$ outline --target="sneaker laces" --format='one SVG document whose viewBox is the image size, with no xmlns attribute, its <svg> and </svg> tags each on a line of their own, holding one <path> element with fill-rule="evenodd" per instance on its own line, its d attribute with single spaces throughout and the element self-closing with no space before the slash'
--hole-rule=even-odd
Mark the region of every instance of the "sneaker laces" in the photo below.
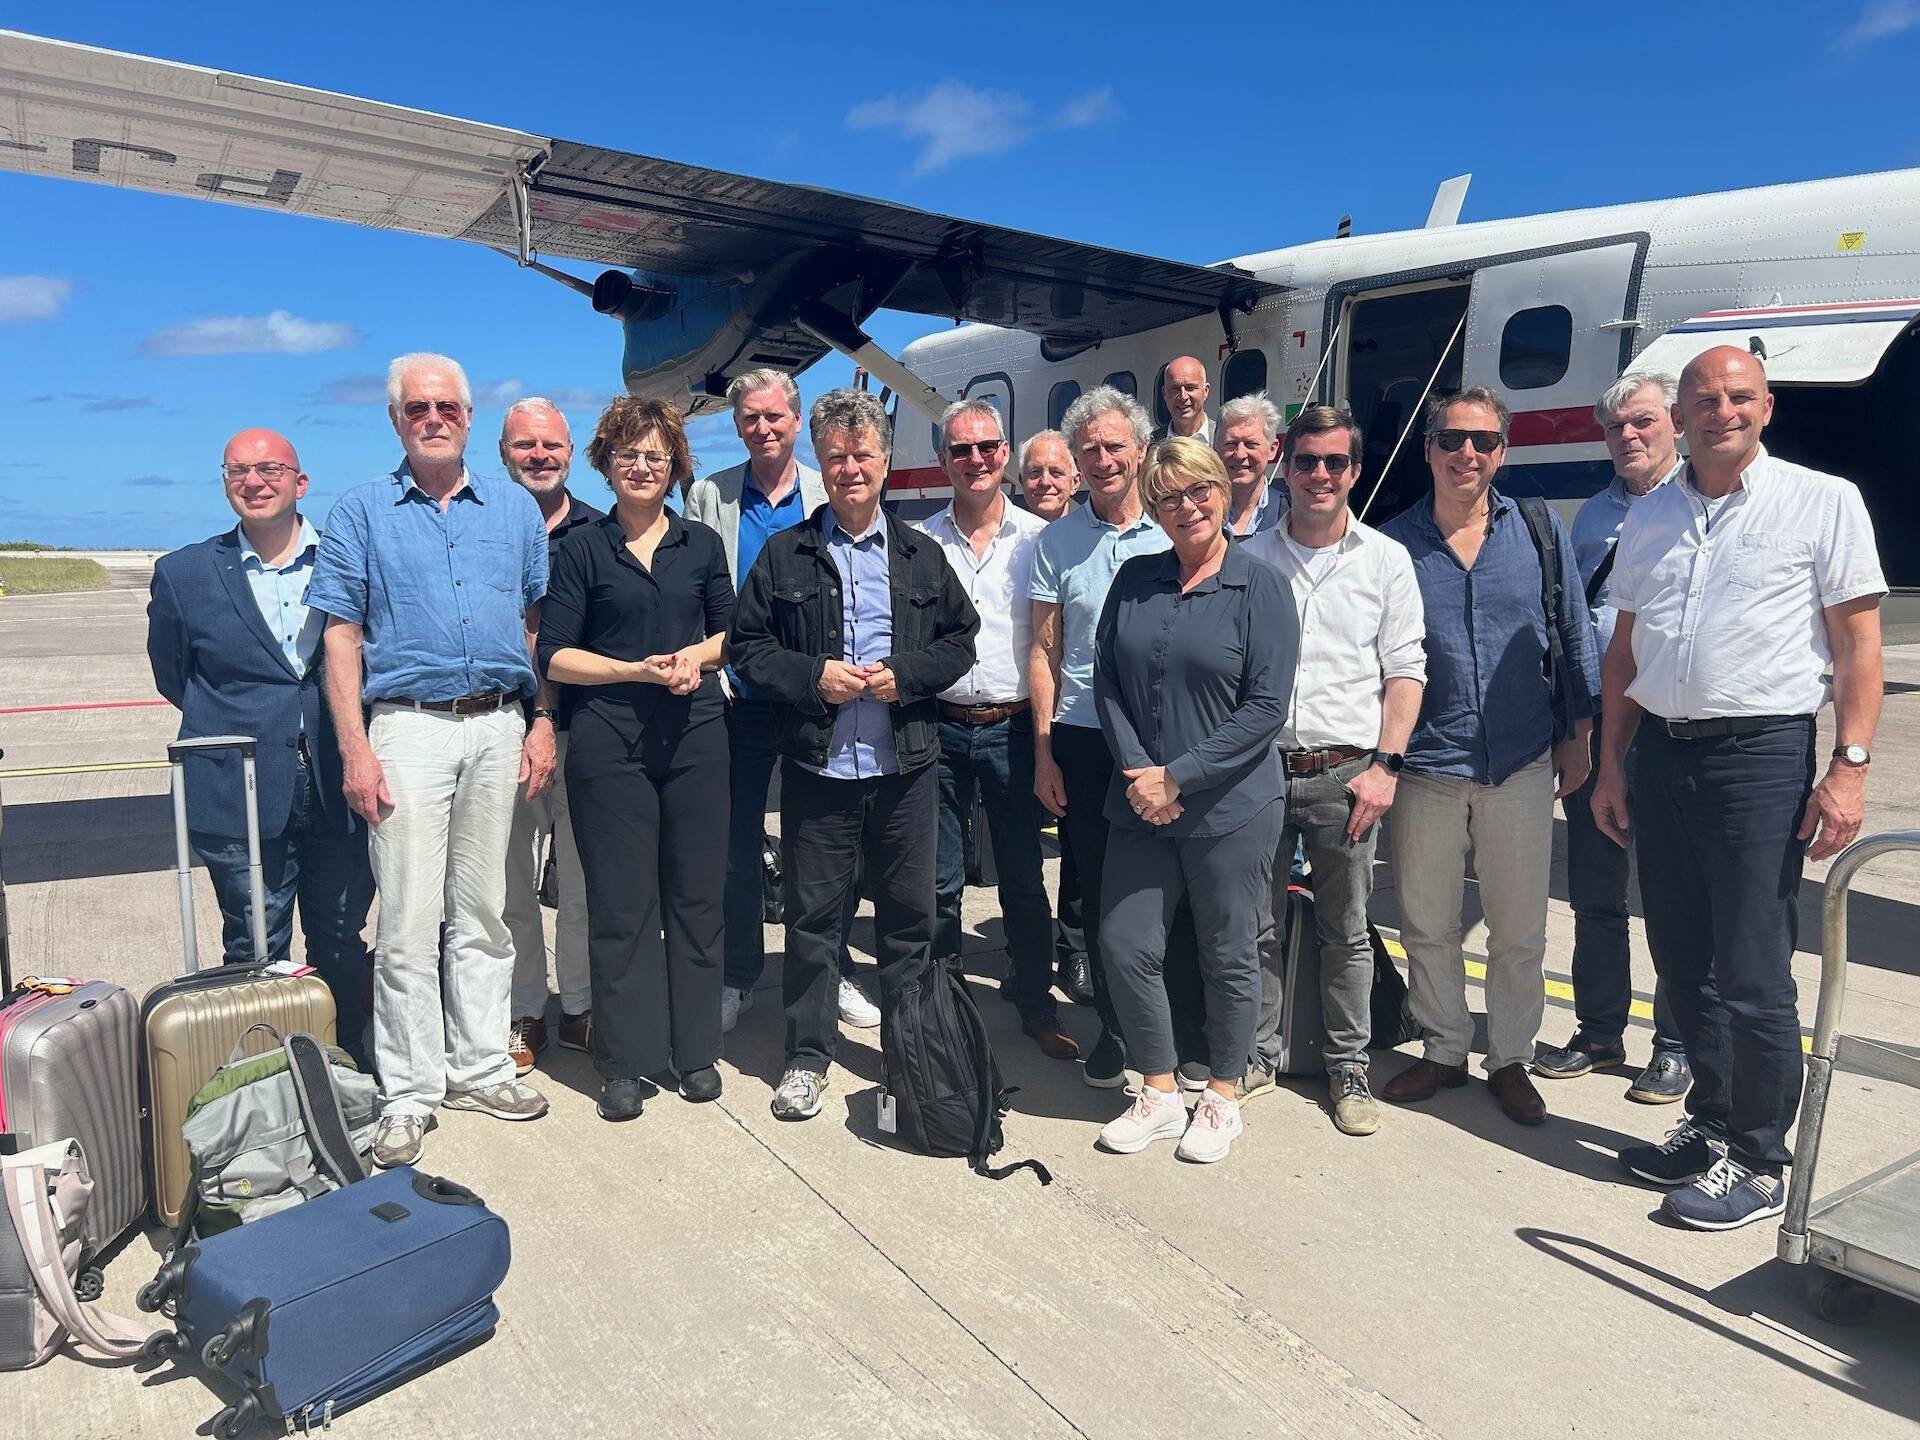
<svg viewBox="0 0 1920 1440">
<path fill-rule="evenodd" d="M 1741 1183 L 1753 1178 L 1754 1173 L 1742 1165 L 1723 1156 L 1716 1161 L 1706 1174 L 1694 1182 L 1695 1187 L 1709 1197 L 1715 1199 L 1724 1199 Z"/>
<path fill-rule="evenodd" d="M 1224 1130 L 1230 1112 L 1228 1102 L 1209 1088 L 1202 1093 L 1200 1100 L 1195 1105 L 1191 1123 L 1195 1126 L 1215 1130 Z"/>
<path fill-rule="evenodd" d="M 1149 1086 L 1143 1084 L 1131 1092 L 1134 1100 L 1127 1113 L 1143 1120 L 1150 1119 L 1173 1099 L 1167 1096 Z"/>
<path fill-rule="evenodd" d="M 1342 1067 L 1339 1073 L 1339 1098 L 1371 1098 L 1365 1072 L 1357 1066 Z"/>
<path fill-rule="evenodd" d="M 515 1021 L 510 1028 L 507 1048 L 509 1052 L 530 1048 L 527 1037 L 525 1021 Z"/>
<path fill-rule="evenodd" d="M 1673 1154 L 1691 1144 L 1697 1139 L 1705 1139 L 1704 1135 L 1695 1127 L 1690 1118 L 1682 1121 L 1670 1131 L 1665 1140 L 1656 1149 L 1661 1154 Z"/>
</svg>

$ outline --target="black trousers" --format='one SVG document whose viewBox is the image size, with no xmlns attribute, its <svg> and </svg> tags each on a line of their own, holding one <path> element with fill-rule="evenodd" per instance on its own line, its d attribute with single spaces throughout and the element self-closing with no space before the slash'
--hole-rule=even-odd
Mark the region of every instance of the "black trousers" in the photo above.
<svg viewBox="0 0 1920 1440">
<path fill-rule="evenodd" d="M 1650 950 L 1695 1078 L 1685 1108 L 1705 1134 L 1725 1141 L 1731 1158 L 1752 1169 L 1777 1174 L 1791 1159 L 1785 1142 L 1803 1090 L 1804 1068 L 1791 959 L 1797 940 L 1797 896 L 1805 854 L 1796 832 L 1813 784 L 1815 731 L 1812 717 L 1788 720 L 1757 733 L 1691 741 L 1673 739 L 1648 715 L 1633 748 L 1633 822 Z"/>
<path fill-rule="evenodd" d="M 785 890 L 786 944 L 783 976 L 787 1066 L 826 1074 L 838 1035 L 837 1001 L 843 912 L 861 866 L 875 905 L 875 952 L 883 1002 L 908 975 L 927 966 L 932 953 L 938 796 L 937 766 L 932 760 L 909 772 L 856 780 L 822 777 L 785 758 L 781 774 L 781 826 Z"/>
<path fill-rule="evenodd" d="M 638 736 L 590 705 L 579 708 L 571 723 L 566 772 L 572 822 L 587 892 L 595 1067 L 605 1078 L 638 1078 L 671 1068 L 683 1074 L 714 1064 L 719 1055 L 723 946 L 723 900 L 727 858 L 729 749 L 726 726 L 719 715 L 669 738 Z"/>
</svg>

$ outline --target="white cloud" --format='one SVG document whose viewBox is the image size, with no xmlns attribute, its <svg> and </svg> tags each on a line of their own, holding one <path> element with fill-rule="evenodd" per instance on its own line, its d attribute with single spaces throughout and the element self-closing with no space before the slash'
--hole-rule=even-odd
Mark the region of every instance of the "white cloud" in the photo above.
<svg viewBox="0 0 1920 1440">
<path fill-rule="evenodd" d="M 0 276 L 0 325 L 54 319 L 73 290 L 73 283 L 67 279 L 32 275 Z"/>
<path fill-rule="evenodd" d="M 1070 100 L 1058 111 L 1052 122 L 1057 128 L 1087 128 L 1105 123 L 1117 117 L 1118 111 L 1111 85 L 1102 87 Z"/>
<path fill-rule="evenodd" d="M 263 316 L 211 317 L 164 329 L 147 337 L 142 348 L 147 355 L 174 356 L 203 356 L 249 354 L 305 355 L 346 348 L 358 343 L 361 337 L 355 326 L 341 322 L 308 321 L 278 308 Z"/>
<path fill-rule="evenodd" d="M 923 93 L 888 96 L 854 105 L 845 117 L 849 129 L 892 129 L 923 143 L 912 172 L 916 178 L 963 157 L 1001 154 L 1023 143 L 1031 134 L 1031 104 L 1025 98 L 1008 93 L 977 89 L 957 80 L 944 80 Z"/>
<path fill-rule="evenodd" d="M 1859 17 L 1836 40 L 1836 47 L 1843 49 L 1852 49 L 1872 41 L 1889 38 L 1920 26 L 1920 0 L 1869 0 Z"/>
</svg>

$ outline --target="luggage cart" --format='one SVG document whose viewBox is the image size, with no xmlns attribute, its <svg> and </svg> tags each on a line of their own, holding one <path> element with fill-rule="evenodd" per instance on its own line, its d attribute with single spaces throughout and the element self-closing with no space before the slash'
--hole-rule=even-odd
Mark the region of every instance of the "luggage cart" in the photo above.
<svg viewBox="0 0 1920 1440">
<path fill-rule="evenodd" d="M 1920 1050 L 1840 1032 L 1846 985 L 1848 930 L 1847 900 L 1853 878 L 1864 865 L 1891 853 L 1920 850 L 1920 831 L 1900 831 L 1859 839 L 1835 858 L 1824 885 L 1822 973 L 1798 1141 L 1777 1252 L 1786 1263 L 1809 1266 L 1809 1297 L 1815 1309 L 1830 1322 L 1848 1324 L 1864 1321 L 1881 1290 L 1920 1302 L 1920 1153 L 1913 1154 L 1815 1201 L 1813 1190 L 1833 1073 L 1837 1070 L 1920 1088 Z"/>
</svg>

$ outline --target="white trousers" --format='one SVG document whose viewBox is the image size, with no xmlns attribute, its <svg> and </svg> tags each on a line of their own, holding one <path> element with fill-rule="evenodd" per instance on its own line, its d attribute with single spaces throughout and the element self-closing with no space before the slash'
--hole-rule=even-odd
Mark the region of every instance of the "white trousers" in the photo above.
<svg viewBox="0 0 1920 1440">
<path fill-rule="evenodd" d="M 373 1030 L 384 1112 L 425 1116 L 436 1108 L 449 1090 L 477 1089 L 514 1078 L 514 1067 L 506 1052 L 514 946 L 504 919 L 507 857 L 525 723 L 518 706 L 466 717 L 375 703 L 368 734 L 395 804 L 370 832 L 369 853 L 379 898 Z M 439 936 L 445 919 L 444 957 Z"/>
<path fill-rule="evenodd" d="M 1530 1063 L 1544 1012 L 1544 950 L 1552 842 L 1553 778 L 1549 752 L 1495 786 L 1405 773 L 1401 776 L 1389 824 L 1414 1014 L 1426 1031 L 1425 1055 L 1439 1064 L 1465 1065 L 1474 1036 L 1466 997 L 1462 915 L 1467 858 L 1471 850 L 1488 932 L 1486 995 L 1488 1043 L 1484 1067 L 1489 1074 L 1512 1063 Z"/>
<path fill-rule="evenodd" d="M 548 995 L 547 949 L 538 893 L 546 846 L 551 836 L 555 857 L 558 904 L 553 964 L 563 1013 L 577 1015 L 592 1008 L 587 943 L 588 932 L 584 881 L 570 818 L 564 772 L 568 736 L 562 731 L 556 735 L 557 755 L 553 778 L 542 794 L 529 800 L 522 785 L 517 792 L 506 873 L 506 918 L 515 953 L 511 1008 L 512 1017 L 544 1018 Z"/>
</svg>

